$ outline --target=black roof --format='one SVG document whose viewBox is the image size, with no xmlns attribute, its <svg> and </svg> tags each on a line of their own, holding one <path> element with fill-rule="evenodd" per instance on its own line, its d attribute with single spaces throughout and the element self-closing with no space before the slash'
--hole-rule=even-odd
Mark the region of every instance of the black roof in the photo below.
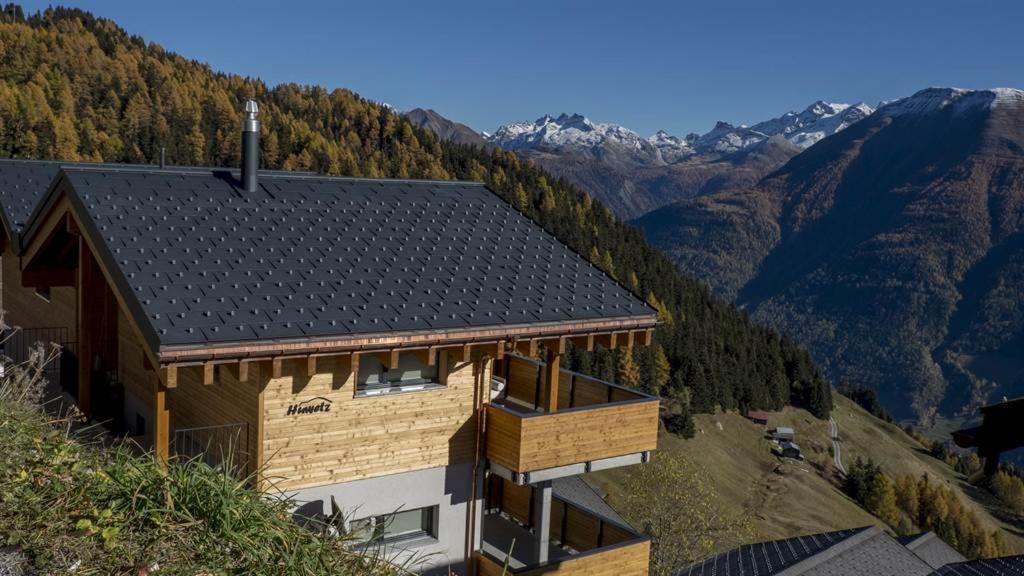
<svg viewBox="0 0 1024 576">
<path fill-rule="evenodd" d="M 934 572 L 932 576 L 1017 576 L 1024 575 L 1024 555 L 962 562 L 944 566 Z"/>
<path fill-rule="evenodd" d="M 25 160 L 15 160 L 5 159 L 0 161 L 0 214 L 10 233 L 17 237 L 23 230 L 38 203 L 45 194 L 60 170 L 60 162 Z"/>
<path fill-rule="evenodd" d="M 278 173 L 261 175 L 259 189 L 252 194 L 238 190 L 236 177 L 226 171 L 135 169 L 63 165 L 69 196 L 93 235 L 104 240 L 100 256 L 120 270 L 119 287 L 137 298 L 136 314 L 147 317 L 153 346 L 166 346 L 343 336 L 376 333 L 653 317 L 655 311 L 479 183 L 352 179 Z"/>
<path fill-rule="evenodd" d="M 746 545 L 712 557 L 676 572 L 676 576 L 737 576 L 755 574 L 761 576 L 769 576 L 778 574 L 785 569 L 814 556 L 870 528 L 865 527 Z"/>
</svg>

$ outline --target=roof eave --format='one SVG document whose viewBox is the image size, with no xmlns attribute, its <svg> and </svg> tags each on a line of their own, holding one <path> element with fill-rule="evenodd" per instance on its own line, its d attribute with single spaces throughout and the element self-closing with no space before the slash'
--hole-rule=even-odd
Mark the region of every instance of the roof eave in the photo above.
<svg viewBox="0 0 1024 576">
<path fill-rule="evenodd" d="M 448 346 L 505 340 L 568 337 L 585 335 L 590 333 L 653 329 L 657 324 L 657 315 L 641 315 L 578 321 L 567 321 L 469 327 L 435 330 L 394 331 L 321 337 L 171 345 L 159 346 L 158 357 L 162 363 L 174 363 L 199 360 L 311 354 L 334 352 L 341 353 L 384 348 L 438 346 Z"/>
</svg>

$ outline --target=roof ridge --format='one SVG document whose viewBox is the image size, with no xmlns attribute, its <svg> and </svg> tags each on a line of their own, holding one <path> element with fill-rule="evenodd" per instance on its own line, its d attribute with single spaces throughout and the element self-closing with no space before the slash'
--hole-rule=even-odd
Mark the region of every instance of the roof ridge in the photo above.
<svg viewBox="0 0 1024 576">
<path fill-rule="evenodd" d="M 238 167 L 208 167 L 168 166 L 162 167 L 151 165 L 126 165 L 64 163 L 54 161 L 64 170 L 78 172 L 150 173 L 155 174 L 181 174 L 193 176 L 204 176 L 208 174 L 240 172 Z M 487 186 L 484 182 L 464 180 L 438 179 L 388 178 L 382 177 L 376 178 L 366 177 L 326 175 L 310 172 L 262 169 L 257 171 L 261 176 L 273 179 L 293 179 L 348 182 L 395 183 L 432 183 L 450 185 Z"/>
</svg>

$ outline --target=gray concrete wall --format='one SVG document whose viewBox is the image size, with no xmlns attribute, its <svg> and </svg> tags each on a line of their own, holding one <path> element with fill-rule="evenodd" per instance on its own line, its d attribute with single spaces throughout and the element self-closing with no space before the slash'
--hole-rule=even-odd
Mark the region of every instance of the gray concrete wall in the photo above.
<svg viewBox="0 0 1024 576">
<path fill-rule="evenodd" d="M 300 490 L 289 494 L 299 506 L 295 514 L 308 516 L 316 513 L 329 514 L 333 497 L 348 519 L 355 519 L 436 505 L 437 538 L 420 539 L 389 545 L 384 554 L 397 563 L 411 562 L 409 568 L 428 573 L 447 574 L 449 566 L 459 574 L 466 574 L 465 549 L 469 518 L 469 502 L 472 496 L 472 464 L 462 464 L 416 471 Z M 479 550 L 479 536 L 482 514 L 482 473 L 478 479 L 477 498 L 477 540 L 474 548 Z"/>
</svg>

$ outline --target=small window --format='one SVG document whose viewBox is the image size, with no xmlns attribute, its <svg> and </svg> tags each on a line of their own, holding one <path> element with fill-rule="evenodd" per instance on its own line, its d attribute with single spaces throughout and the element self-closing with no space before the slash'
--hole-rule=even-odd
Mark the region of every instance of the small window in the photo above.
<svg viewBox="0 0 1024 576">
<path fill-rule="evenodd" d="M 51 302 L 51 291 L 50 287 L 40 287 L 35 289 L 35 294 L 47 303 Z"/>
<path fill-rule="evenodd" d="M 350 531 L 354 540 L 361 543 L 388 543 L 426 537 L 436 538 L 437 532 L 436 524 L 437 506 L 427 507 L 397 512 L 393 514 L 373 516 L 352 521 L 350 525 Z"/>
<path fill-rule="evenodd" d="M 384 366 L 376 355 L 367 355 L 359 357 L 359 371 L 357 381 L 357 393 L 371 394 L 395 391 L 405 391 L 421 389 L 438 385 L 438 371 L 436 365 L 432 366 L 425 363 L 417 353 L 404 353 L 399 355 L 398 365 L 390 369 Z"/>
</svg>

